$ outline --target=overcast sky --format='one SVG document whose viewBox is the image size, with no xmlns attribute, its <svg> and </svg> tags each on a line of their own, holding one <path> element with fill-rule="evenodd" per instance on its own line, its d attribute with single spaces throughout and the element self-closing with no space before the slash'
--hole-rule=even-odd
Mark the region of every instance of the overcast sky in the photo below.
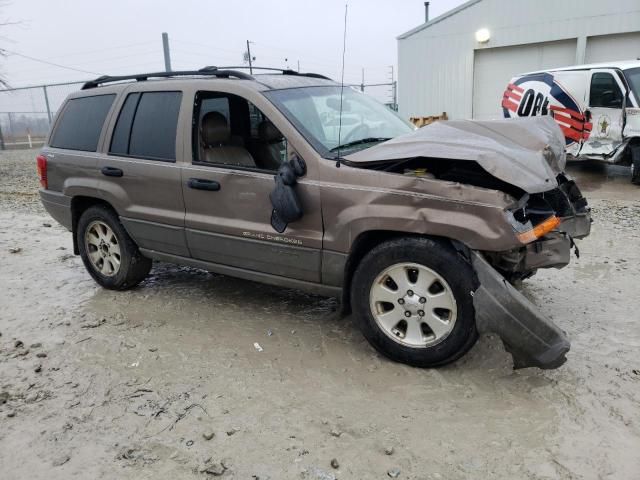
<svg viewBox="0 0 640 480">
<path fill-rule="evenodd" d="M 256 65 L 297 68 L 298 60 L 302 71 L 316 71 L 338 79 L 340 70 L 345 0 L 112 0 L 101 2 L 89 0 L 9 0 L 0 13 L 3 22 L 18 21 L 19 25 L 1 27 L 0 48 L 32 57 L 89 72 L 85 73 L 52 66 L 12 54 L 0 59 L 0 73 L 15 87 L 19 86 L 87 79 L 102 74 L 117 74 L 164 70 L 160 32 L 169 32 L 173 69 L 196 69 L 206 65 L 241 65 L 247 38 L 253 42 L 251 46 Z M 423 0 L 349 0 L 345 81 L 359 83 L 363 66 L 367 83 L 378 83 L 390 78 L 389 65 L 395 65 L 397 56 L 396 36 L 422 23 L 424 19 Z M 464 0 L 431 0 L 431 19 L 460 4 Z"/>
</svg>

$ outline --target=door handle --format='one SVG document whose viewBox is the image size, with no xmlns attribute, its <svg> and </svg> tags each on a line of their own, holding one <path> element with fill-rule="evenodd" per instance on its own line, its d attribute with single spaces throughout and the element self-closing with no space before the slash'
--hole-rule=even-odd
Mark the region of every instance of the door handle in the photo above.
<svg viewBox="0 0 640 480">
<path fill-rule="evenodd" d="M 200 190 L 215 191 L 220 190 L 220 186 L 219 182 L 211 180 L 202 179 L 194 178 L 190 178 L 188 181 L 189 188 Z"/>
<path fill-rule="evenodd" d="M 113 167 L 106 166 L 101 169 L 101 173 L 106 176 L 115 177 L 122 177 L 123 175 L 123 170 Z"/>
</svg>

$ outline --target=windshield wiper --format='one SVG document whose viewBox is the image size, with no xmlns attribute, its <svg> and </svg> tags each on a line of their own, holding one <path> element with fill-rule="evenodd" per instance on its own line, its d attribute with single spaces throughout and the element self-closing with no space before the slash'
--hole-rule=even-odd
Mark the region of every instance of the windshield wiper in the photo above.
<svg viewBox="0 0 640 480">
<path fill-rule="evenodd" d="M 378 142 L 382 142 L 390 140 L 392 138 L 378 137 L 369 137 L 342 144 L 330 149 L 330 152 L 334 152 L 339 150 L 348 148 L 354 146 L 370 143 Z"/>
</svg>

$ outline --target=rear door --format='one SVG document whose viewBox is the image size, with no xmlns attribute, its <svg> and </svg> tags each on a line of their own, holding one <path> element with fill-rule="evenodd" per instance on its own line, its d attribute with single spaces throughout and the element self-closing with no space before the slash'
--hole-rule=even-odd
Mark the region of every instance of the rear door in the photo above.
<svg viewBox="0 0 640 480">
<path fill-rule="evenodd" d="M 220 265 L 316 283 L 320 282 L 322 234 L 323 230 L 320 203 L 319 187 L 311 182 L 317 171 L 311 161 L 307 161 L 307 175 L 295 186 L 305 211 L 302 219 L 288 226 L 282 234 L 277 233 L 271 225 L 272 208 L 269 196 L 274 187 L 274 175 L 278 166 L 261 161 L 259 153 L 265 150 L 258 135 L 261 123 L 271 120 L 277 129 L 284 132 L 282 117 L 267 119 L 260 109 L 261 96 L 255 94 L 250 101 L 240 96 L 218 91 L 198 91 L 192 99 L 193 113 L 192 159 L 184 165 L 182 182 L 186 209 L 185 228 L 188 244 L 192 257 Z M 205 113 L 216 111 L 225 117 L 230 129 L 229 138 L 221 141 L 222 147 L 226 144 L 252 156 L 256 166 L 233 164 L 232 157 L 226 159 L 226 163 L 216 162 L 216 154 L 207 155 L 203 153 L 200 125 Z M 300 139 L 283 138 L 281 157 L 284 162 L 296 150 L 295 142 Z"/>
<path fill-rule="evenodd" d="M 117 210 L 123 224 L 140 248 L 184 256 L 188 256 L 184 228 L 184 203 L 182 194 L 180 166 L 175 162 L 182 156 L 182 132 L 178 127 L 184 95 L 180 89 L 132 87 L 119 99 L 118 113 L 111 119 L 108 138 L 104 147 L 105 152 L 98 161 L 97 168 L 100 173 L 97 187 L 99 194 Z"/>
<path fill-rule="evenodd" d="M 592 128 L 588 138 L 584 142 L 580 151 L 580 155 L 597 156 L 605 156 L 612 153 L 621 143 L 624 118 L 623 111 L 625 88 L 616 71 L 612 69 L 593 69 L 591 73 L 588 95 L 588 114 L 591 120 Z"/>
</svg>

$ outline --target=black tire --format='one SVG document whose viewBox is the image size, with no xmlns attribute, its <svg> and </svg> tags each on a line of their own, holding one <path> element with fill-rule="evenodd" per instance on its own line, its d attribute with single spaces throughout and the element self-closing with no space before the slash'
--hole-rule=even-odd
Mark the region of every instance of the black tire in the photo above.
<svg viewBox="0 0 640 480">
<path fill-rule="evenodd" d="M 132 288 L 141 282 L 148 275 L 153 261 L 141 255 L 137 246 L 121 224 L 117 215 L 111 208 L 103 205 L 96 205 L 88 208 L 81 216 L 76 227 L 76 237 L 80 255 L 88 272 L 98 284 L 105 288 L 113 290 L 124 290 Z M 96 221 L 103 222 L 113 231 L 120 249 L 120 266 L 116 274 L 112 276 L 103 275 L 93 264 L 89 258 L 85 241 L 85 235 L 88 228 Z"/>
<path fill-rule="evenodd" d="M 364 336 L 379 352 L 395 361 L 418 367 L 437 367 L 453 362 L 463 356 L 475 343 L 478 337 L 475 320 L 472 292 L 476 290 L 477 282 L 473 269 L 448 242 L 418 237 L 406 237 L 385 242 L 372 249 L 362 260 L 354 273 L 351 290 L 351 302 L 355 318 Z M 387 268 L 403 262 L 419 264 L 427 267 L 442 277 L 448 284 L 455 300 L 457 311 L 457 316 L 453 327 L 448 335 L 438 343 L 424 347 L 413 347 L 405 345 L 391 338 L 376 322 L 370 304 L 370 290 L 377 277 Z"/>
<path fill-rule="evenodd" d="M 631 182 L 636 185 L 640 185 L 640 145 L 632 145 L 631 148 Z"/>
</svg>

